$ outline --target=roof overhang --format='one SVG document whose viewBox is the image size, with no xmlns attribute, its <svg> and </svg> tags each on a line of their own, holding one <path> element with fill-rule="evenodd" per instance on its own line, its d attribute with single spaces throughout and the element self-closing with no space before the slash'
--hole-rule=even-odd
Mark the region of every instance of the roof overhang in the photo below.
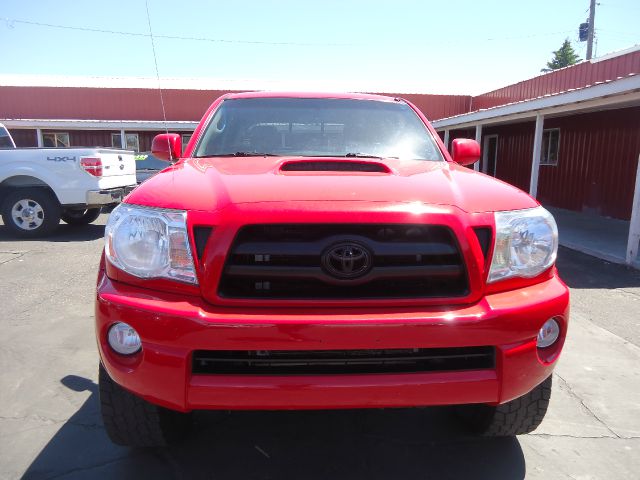
<svg viewBox="0 0 640 480">
<path fill-rule="evenodd" d="M 547 116 L 559 115 L 590 110 L 606 109 L 615 107 L 640 105 L 640 74 L 626 77 L 578 89 L 528 100 L 481 110 L 433 121 L 433 126 L 438 130 L 465 128 L 491 124 L 510 123 L 531 119 L 540 114 Z"/>
<path fill-rule="evenodd" d="M 159 131 L 165 130 L 176 131 L 193 131 L 199 123 L 195 121 L 171 121 L 121 120 L 92 120 L 70 119 L 0 119 L 1 122 L 8 128 L 27 128 L 54 129 L 58 130 L 62 129 L 81 130 L 110 130 Z"/>
</svg>

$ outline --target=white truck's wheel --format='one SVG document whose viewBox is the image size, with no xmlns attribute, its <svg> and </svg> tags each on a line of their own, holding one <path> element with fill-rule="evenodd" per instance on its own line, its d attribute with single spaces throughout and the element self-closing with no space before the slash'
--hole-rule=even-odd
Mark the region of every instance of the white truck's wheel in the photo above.
<svg viewBox="0 0 640 480">
<path fill-rule="evenodd" d="M 3 221 L 13 234 L 23 237 L 38 237 L 51 233 L 59 224 L 61 209 L 57 199 L 47 190 L 40 188 L 19 188 L 6 195 L 1 209 Z"/>
<path fill-rule="evenodd" d="M 64 222 L 70 225 L 85 225 L 91 223 L 96 220 L 99 216 L 101 212 L 101 208 L 92 208 L 88 209 L 69 209 L 64 211 L 61 217 Z"/>
</svg>

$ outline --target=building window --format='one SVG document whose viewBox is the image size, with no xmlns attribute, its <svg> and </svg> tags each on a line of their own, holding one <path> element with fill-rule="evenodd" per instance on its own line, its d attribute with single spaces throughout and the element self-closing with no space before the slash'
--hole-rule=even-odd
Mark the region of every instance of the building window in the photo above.
<svg viewBox="0 0 640 480">
<path fill-rule="evenodd" d="M 192 136 L 192 134 L 182 134 L 182 151 L 184 152 Z"/>
<path fill-rule="evenodd" d="M 558 162 L 560 129 L 543 130 L 541 153 L 541 158 L 540 165 L 548 165 L 557 166 Z"/>
<path fill-rule="evenodd" d="M 139 137 L 137 133 L 129 134 L 131 133 L 126 133 L 125 136 L 126 144 L 125 148 L 128 150 L 133 150 L 136 152 L 140 151 L 139 150 Z"/>
<path fill-rule="evenodd" d="M 138 153 L 139 149 L 139 137 L 137 133 L 125 133 L 125 137 L 126 145 L 122 145 L 121 137 L 121 133 L 111 133 L 111 144 L 113 148 L 123 148 L 128 150 L 132 150 Z"/>
<path fill-rule="evenodd" d="M 50 132 L 42 134 L 43 144 L 44 147 L 56 147 L 54 148 L 63 147 L 70 147 L 69 133 L 63 132 Z"/>
</svg>

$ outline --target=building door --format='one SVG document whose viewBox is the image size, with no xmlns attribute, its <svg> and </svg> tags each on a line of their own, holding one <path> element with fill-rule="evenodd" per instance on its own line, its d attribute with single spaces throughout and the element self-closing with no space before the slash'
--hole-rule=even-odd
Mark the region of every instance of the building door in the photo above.
<svg viewBox="0 0 640 480">
<path fill-rule="evenodd" d="M 497 151 L 498 135 L 488 135 L 484 137 L 483 147 L 482 170 L 485 173 L 494 177 L 496 176 L 497 158 Z"/>
</svg>

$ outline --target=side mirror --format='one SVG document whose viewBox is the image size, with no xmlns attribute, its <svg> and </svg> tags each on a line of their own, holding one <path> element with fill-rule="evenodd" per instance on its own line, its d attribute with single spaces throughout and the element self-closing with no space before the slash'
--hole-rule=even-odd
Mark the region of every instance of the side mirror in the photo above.
<svg viewBox="0 0 640 480">
<path fill-rule="evenodd" d="M 155 136 L 152 142 L 151 150 L 154 156 L 160 159 L 168 161 L 175 162 L 182 156 L 182 144 L 180 135 L 168 133 L 169 134 L 160 134 Z"/>
<path fill-rule="evenodd" d="M 469 139 L 459 138 L 453 140 L 452 149 L 452 153 L 453 161 L 461 165 L 466 166 L 470 165 L 476 162 L 480 159 L 480 146 L 475 140 Z"/>
</svg>

